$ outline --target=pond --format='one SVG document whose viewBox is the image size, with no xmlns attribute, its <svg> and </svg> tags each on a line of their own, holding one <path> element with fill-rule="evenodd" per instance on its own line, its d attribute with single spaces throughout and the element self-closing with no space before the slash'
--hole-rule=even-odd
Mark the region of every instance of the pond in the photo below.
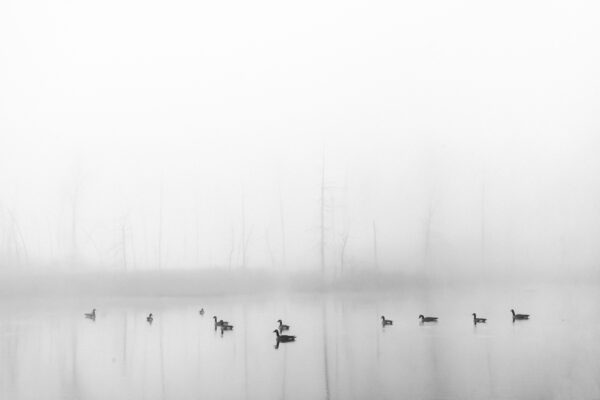
<svg viewBox="0 0 600 400">
<path fill-rule="evenodd" d="M 0 398 L 9 399 L 402 399 L 600 399 L 600 293 L 595 286 L 541 285 L 515 288 L 443 288 L 401 291 L 396 293 L 324 294 L 319 293 L 169 298 L 117 298 L 41 299 L 3 298 L 0 307 Z M 297 336 L 297 342 L 276 344 L 274 331 L 280 318 L 291 327 L 289 333 Z M 214 329 L 213 314 L 230 322 L 235 329 L 222 333 Z M 513 321 L 509 309 L 532 315 L 529 321 Z M 418 314 L 440 317 L 438 323 L 419 323 Z M 472 312 L 489 319 L 486 324 L 473 325 Z M 94 307 L 98 310 L 95 322 L 82 316 Z M 380 315 L 393 320 L 393 326 L 382 327 Z M 145 320 L 150 311 L 155 316 L 152 325 Z M 202 306 L 207 311 L 203 317 L 197 312 Z"/>
</svg>

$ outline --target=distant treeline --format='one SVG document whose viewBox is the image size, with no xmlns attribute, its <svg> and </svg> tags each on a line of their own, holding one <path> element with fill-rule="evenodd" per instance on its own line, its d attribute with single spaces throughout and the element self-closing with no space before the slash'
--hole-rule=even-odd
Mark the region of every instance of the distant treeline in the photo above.
<svg viewBox="0 0 600 400">
<path fill-rule="evenodd" d="M 188 271 L 184 270 L 172 271 L 144 271 L 107 273 L 97 272 L 77 273 L 73 272 L 51 273 L 36 272 L 0 275 L 0 296 L 84 296 L 88 295 L 131 296 L 188 296 L 252 294 L 256 293 L 285 292 L 367 291 L 372 290 L 392 291 L 409 284 L 414 285 L 416 279 L 398 274 L 380 274 L 364 273 L 350 274 L 334 279 L 324 278 L 320 272 L 285 274 L 278 274 L 264 270 L 227 272 L 229 271 L 213 270 Z"/>
<path fill-rule="evenodd" d="M 360 272 L 347 274 L 336 278 L 326 278 L 318 271 L 284 274 L 263 270 L 237 271 L 233 272 L 214 269 L 197 271 L 189 270 L 164 271 L 102 272 L 70 272 L 72 271 L 46 273 L 36 271 L 14 274 L 3 272 L 0 276 L 0 296 L 188 296 L 202 296 L 264 294 L 282 292 L 367 292 L 371 291 L 392 292 L 402 290 L 416 290 L 433 286 L 453 286 L 463 287 L 467 290 L 470 285 L 482 281 L 476 277 L 467 281 L 464 277 L 450 278 L 426 278 L 422 276 L 393 273 Z M 588 276 L 570 277 L 569 282 L 596 283 L 600 280 L 597 275 L 592 277 Z M 487 284 L 500 285 L 516 283 L 508 278 L 487 280 Z M 539 277 L 522 277 L 518 283 L 540 282 Z M 566 280 L 549 278 L 545 282 L 563 282 Z"/>
</svg>

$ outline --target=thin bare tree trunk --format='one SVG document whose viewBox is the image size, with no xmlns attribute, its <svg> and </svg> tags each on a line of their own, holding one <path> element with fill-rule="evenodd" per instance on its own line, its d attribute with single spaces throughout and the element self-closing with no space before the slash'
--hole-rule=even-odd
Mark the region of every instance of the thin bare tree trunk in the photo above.
<svg viewBox="0 0 600 400">
<path fill-rule="evenodd" d="M 12 220 L 13 228 L 13 232 L 16 231 L 16 235 L 12 234 L 16 237 L 14 239 L 15 243 L 15 247 L 17 250 L 19 246 L 22 246 L 23 251 L 25 260 L 25 263 L 27 263 L 28 257 L 28 253 L 26 244 L 21 230 L 17 220 L 12 210 L 8 209 L 9 214 Z M 20 240 L 20 245 L 19 243 Z"/>
<path fill-rule="evenodd" d="M 122 249 L 123 265 L 124 271 L 127 271 L 127 251 L 126 230 L 126 223 L 124 219 L 121 224 L 121 233 Z"/>
<path fill-rule="evenodd" d="M 159 208 L 158 243 L 157 253 L 158 258 L 157 262 L 158 270 L 162 270 L 162 252 L 163 230 L 163 188 L 164 190 L 162 178 L 161 176 L 160 186 L 159 199 Z"/>
<path fill-rule="evenodd" d="M 485 273 L 486 266 L 485 251 L 486 244 L 485 239 L 485 228 L 486 230 L 485 221 L 485 210 L 486 212 L 485 205 L 485 181 L 483 181 L 481 191 L 481 267 L 483 272 Z"/>
<path fill-rule="evenodd" d="M 270 243 L 269 236 L 269 232 L 268 227 L 265 231 L 265 237 L 267 249 L 273 269 L 275 269 L 276 265 L 275 259 Z"/>
<path fill-rule="evenodd" d="M 430 271 L 429 260 L 430 262 L 430 254 L 431 238 L 430 240 L 431 232 L 432 210 L 432 206 L 430 203 L 426 222 L 425 239 L 423 264 L 426 275 L 429 275 Z"/>
<path fill-rule="evenodd" d="M 228 269 L 231 270 L 232 264 L 232 260 L 235 248 L 235 234 L 233 224 L 231 227 L 231 245 L 228 262 Z"/>
<path fill-rule="evenodd" d="M 130 230 L 129 234 L 130 238 L 131 258 L 132 262 L 132 266 L 134 270 L 137 268 L 137 260 L 135 248 L 136 250 L 136 248 L 134 240 L 133 231 L 133 226 Z"/>
<path fill-rule="evenodd" d="M 320 220 L 320 256 L 321 270 L 322 274 L 325 274 L 325 158 L 323 152 L 322 162 L 321 185 L 321 189 Z"/>
<path fill-rule="evenodd" d="M 330 197 L 331 216 L 330 214 L 331 228 L 330 238 L 331 240 L 331 246 L 330 250 L 334 255 L 337 250 L 337 241 L 335 236 L 336 234 L 336 216 L 335 209 L 336 211 L 335 197 L 332 193 Z M 334 277 L 337 273 L 337 262 L 334 261 L 333 265 L 331 266 Z"/>
<path fill-rule="evenodd" d="M 342 237 L 341 249 L 340 260 L 340 275 L 343 275 L 344 271 L 345 261 L 345 252 L 349 236 L 348 232 L 345 232 Z"/>
<path fill-rule="evenodd" d="M 286 267 L 286 238 L 285 231 L 284 212 L 282 192 L 281 185 L 280 181 L 278 186 L 279 192 L 279 203 L 280 223 L 281 235 L 282 257 L 282 268 L 285 269 Z"/>
<path fill-rule="evenodd" d="M 200 246 L 199 219 L 198 212 L 196 209 L 195 229 L 196 233 L 195 242 L 195 261 L 196 267 L 199 266 L 200 262 L 200 258 L 199 251 Z"/>
<path fill-rule="evenodd" d="M 77 163 L 74 167 L 74 175 L 73 190 L 71 194 L 71 261 L 73 265 L 76 263 L 79 255 L 78 243 L 77 239 L 78 235 L 78 219 L 77 215 L 83 177 L 80 167 Z"/>
<path fill-rule="evenodd" d="M 242 268 L 245 269 L 246 267 L 246 227 L 245 204 L 245 192 L 243 184 L 242 186 L 241 211 L 242 222 L 241 227 L 241 236 Z"/>
<path fill-rule="evenodd" d="M 374 266 L 376 271 L 378 271 L 379 267 L 378 262 L 377 243 L 377 233 L 375 221 L 373 221 L 373 248 Z"/>
</svg>

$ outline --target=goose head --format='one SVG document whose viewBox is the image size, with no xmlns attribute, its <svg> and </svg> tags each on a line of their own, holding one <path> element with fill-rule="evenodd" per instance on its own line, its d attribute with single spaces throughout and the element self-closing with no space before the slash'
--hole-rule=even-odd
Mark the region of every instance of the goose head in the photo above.
<svg viewBox="0 0 600 400">
<path fill-rule="evenodd" d="M 473 313 L 472 315 L 475 319 L 476 317 L 476 313 Z"/>
<path fill-rule="evenodd" d="M 423 315 L 419 315 L 419 317 L 417 318 L 424 319 L 424 316 Z"/>
<path fill-rule="evenodd" d="M 278 330 L 275 330 L 272 332 L 276 333 L 277 336 L 279 336 L 279 334 Z"/>
<path fill-rule="evenodd" d="M 515 315 L 515 313 L 514 309 L 512 309 L 510 310 L 513 316 Z"/>
<path fill-rule="evenodd" d="M 281 325 L 282 324 L 282 320 L 280 319 L 276 321 Z"/>
<path fill-rule="evenodd" d="M 385 320 L 385 317 L 383 316 L 380 317 L 382 318 L 380 319 Z"/>
</svg>

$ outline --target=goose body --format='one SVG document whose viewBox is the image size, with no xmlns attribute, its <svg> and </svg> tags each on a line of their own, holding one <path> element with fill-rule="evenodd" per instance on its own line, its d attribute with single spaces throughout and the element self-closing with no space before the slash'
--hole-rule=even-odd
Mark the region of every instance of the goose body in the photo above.
<svg viewBox="0 0 600 400">
<path fill-rule="evenodd" d="M 524 320 L 529 319 L 529 314 L 516 314 L 514 310 L 513 309 L 509 310 L 511 311 L 513 319 L 513 321 L 516 320 Z"/>
<path fill-rule="evenodd" d="M 381 316 L 382 324 L 383 326 L 392 325 L 393 325 L 393 321 L 392 320 L 388 320 L 383 316 Z"/>
<path fill-rule="evenodd" d="M 222 325 L 221 328 L 222 331 L 233 330 L 234 326 L 232 325 Z"/>
<path fill-rule="evenodd" d="M 278 343 L 279 342 L 290 342 L 295 341 L 296 337 L 297 336 L 289 335 L 281 335 L 278 330 L 277 330 L 272 331 L 276 334 Z"/>
<path fill-rule="evenodd" d="M 205 313 L 205 312 L 203 308 L 202 307 L 199 311 L 199 313 L 202 317 Z"/>
<path fill-rule="evenodd" d="M 439 317 L 426 317 L 422 315 L 419 315 L 419 319 L 420 318 L 422 323 L 425 322 L 437 322 L 438 318 Z"/>
<path fill-rule="evenodd" d="M 150 313 L 147 318 L 147 322 L 151 324 L 153 321 L 153 315 L 154 314 Z"/>
<path fill-rule="evenodd" d="M 487 319 L 485 318 L 477 318 L 476 313 L 473 313 L 473 320 L 474 324 L 481 323 L 486 323 Z"/>
<path fill-rule="evenodd" d="M 85 318 L 86 318 L 90 319 L 95 320 L 96 316 L 96 309 L 93 309 L 91 313 L 86 313 L 84 314 Z"/>
<path fill-rule="evenodd" d="M 289 325 L 284 325 L 281 319 L 277 321 L 279 323 L 279 327 L 278 328 L 280 332 L 286 331 L 290 329 Z"/>
</svg>

